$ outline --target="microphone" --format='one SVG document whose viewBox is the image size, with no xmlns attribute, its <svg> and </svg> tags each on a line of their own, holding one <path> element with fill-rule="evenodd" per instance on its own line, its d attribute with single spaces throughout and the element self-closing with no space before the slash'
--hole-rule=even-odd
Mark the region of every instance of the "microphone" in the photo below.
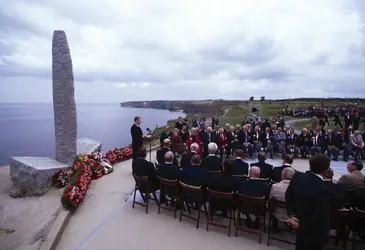
<svg viewBox="0 0 365 250">
<path fill-rule="evenodd" d="M 152 130 L 151 129 L 147 127 L 146 130 L 148 133 L 148 135 L 151 135 L 152 134 Z"/>
</svg>

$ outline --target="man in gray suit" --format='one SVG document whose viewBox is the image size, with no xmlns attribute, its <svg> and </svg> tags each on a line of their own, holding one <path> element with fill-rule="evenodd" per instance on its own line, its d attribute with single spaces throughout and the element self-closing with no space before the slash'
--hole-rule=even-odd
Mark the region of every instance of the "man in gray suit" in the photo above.
<svg viewBox="0 0 365 250">
<path fill-rule="evenodd" d="M 338 181 L 338 183 L 346 184 L 349 185 L 357 187 L 364 187 L 364 177 L 361 171 L 363 169 L 363 165 L 361 162 L 357 161 L 352 161 L 348 163 L 347 168 L 349 174 L 346 174 L 342 176 L 341 177 Z"/>
<path fill-rule="evenodd" d="M 361 135 L 360 134 L 359 130 L 356 130 L 353 135 L 350 136 L 349 141 L 349 150 L 355 153 L 355 158 L 357 161 L 358 157 L 360 155 L 362 160 L 364 157 L 364 142 Z"/>
</svg>

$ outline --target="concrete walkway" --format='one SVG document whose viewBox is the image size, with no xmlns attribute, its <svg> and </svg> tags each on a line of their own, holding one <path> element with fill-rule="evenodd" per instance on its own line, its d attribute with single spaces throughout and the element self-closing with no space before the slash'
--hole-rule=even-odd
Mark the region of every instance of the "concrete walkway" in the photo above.
<svg viewBox="0 0 365 250">
<path fill-rule="evenodd" d="M 185 217 L 182 222 L 174 220 L 172 212 L 162 210 L 162 214 L 157 214 L 157 204 L 151 201 L 149 212 L 146 216 L 144 208 L 137 205 L 135 209 L 132 209 L 131 198 L 126 202 L 134 187 L 134 181 L 131 174 L 131 160 L 115 165 L 114 173 L 92 182 L 91 187 L 84 202 L 73 215 L 61 239 L 57 249 L 61 250 L 70 249 L 183 249 L 190 250 L 206 248 L 213 249 L 266 249 L 266 234 L 264 234 L 263 243 L 259 245 L 256 236 L 241 232 L 237 238 L 233 236 L 229 238 L 226 230 L 211 227 L 209 232 L 205 232 L 205 219 L 202 215 L 200 228 L 196 229 L 194 223 Z M 308 170 L 308 160 L 296 160 L 292 166 L 302 172 Z M 293 246 L 273 241 L 271 249 L 293 249 Z M 276 166 L 282 165 L 280 160 L 269 160 L 268 162 Z M 152 161 L 155 161 L 155 152 L 153 152 Z M 336 173 L 335 179 L 339 178 L 340 174 Z"/>
</svg>

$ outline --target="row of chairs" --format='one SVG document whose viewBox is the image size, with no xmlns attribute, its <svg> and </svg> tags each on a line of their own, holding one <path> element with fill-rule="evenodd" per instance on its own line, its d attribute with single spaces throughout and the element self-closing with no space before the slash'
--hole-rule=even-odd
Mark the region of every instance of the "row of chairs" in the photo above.
<svg viewBox="0 0 365 250">
<path fill-rule="evenodd" d="M 266 230 L 264 226 L 266 221 L 265 215 L 266 209 L 266 204 L 265 197 L 252 197 L 237 193 L 232 192 L 228 193 L 215 191 L 208 188 L 204 189 L 201 187 L 192 186 L 177 180 L 169 180 L 159 177 L 160 185 L 160 197 L 159 201 L 156 194 L 157 188 L 153 188 L 150 184 L 147 177 L 142 177 L 134 175 L 136 181 L 134 193 L 133 203 L 132 207 L 134 208 L 134 204 L 138 204 L 146 207 L 146 215 L 147 213 L 151 193 L 158 206 L 158 213 L 163 209 L 172 211 L 175 219 L 177 216 L 178 202 L 180 202 L 180 215 L 179 220 L 181 221 L 183 216 L 196 221 L 196 228 L 199 228 L 201 213 L 203 212 L 207 218 L 206 229 L 208 231 L 210 225 L 228 229 L 228 236 L 231 236 L 232 220 L 235 227 L 235 234 L 237 237 L 239 231 L 243 231 L 257 234 L 261 244 L 262 232 L 262 227 L 266 233 Z M 259 220 L 259 232 L 241 226 L 242 217 L 240 213 L 251 213 L 255 213 Z M 212 204 L 218 204 L 216 203 L 225 204 L 226 213 L 221 215 L 216 214 L 214 210 L 216 207 Z M 214 216 L 228 219 L 228 225 L 220 223 L 214 220 Z M 143 203 L 136 201 L 136 192 L 139 191 L 144 201 Z M 191 208 L 198 212 L 197 217 L 191 216 Z M 167 206 L 161 206 L 165 202 Z M 170 202 L 170 208 L 167 203 Z M 251 209 L 245 209 L 251 206 Z"/>
<path fill-rule="evenodd" d="M 196 221 L 196 228 L 199 228 L 201 213 L 203 212 L 207 218 L 206 229 L 208 231 L 210 225 L 228 229 L 228 236 L 231 235 L 232 220 L 235 227 L 235 236 L 238 237 L 238 231 L 253 233 L 259 236 L 259 242 L 261 245 L 262 235 L 262 227 L 266 233 L 266 211 L 268 211 L 268 236 L 267 245 L 270 246 L 270 240 L 275 240 L 291 244 L 295 244 L 295 242 L 282 238 L 272 234 L 271 225 L 273 220 L 275 219 L 284 224 L 286 220 L 273 215 L 277 209 L 286 209 L 286 203 L 271 199 L 266 203 L 265 197 L 252 197 L 232 192 L 230 193 L 220 192 L 200 187 L 192 186 L 177 180 L 169 180 L 159 177 L 159 187 L 152 187 L 149 182 L 148 177 L 142 177 L 134 175 L 136 181 L 132 208 L 134 208 L 136 203 L 145 207 L 148 214 L 149 199 L 156 201 L 158 208 L 158 215 L 162 209 L 172 211 L 176 220 L 177 215 L 178 205 L 180 201 L 180 213 L 179 220 L 185 217 Z M 342 231 L 344 228 L 347 238 L 343 241 L 346 246 L 348 235 L 352 232 L 353 249 L 355 249 L 355 235 L 364 232 L 365 228 L 358 228 L 355 222 L 359 220 L 365 221 L 365 211 L 355 208 L 333 211 L 332 217 L 337 223 L 330 228 Z M 254 230 L 241 226 L 241 213 L 254 213 L 258 218 L 259 226 L 259 230 Z M 217 215 L 213 209 L 217 201 L 225 205 L 227 214 Z M 214 221 L 214 216 L 222 217 L 228 219 L 228 225 Z M 144 202 L 140 202 L 136 201 L 136 192 L 139 191 Z M 197 217 L 191 216 L 191 208 L 197 211 Z M 159 188 L 160 192 L 160 197 L 158 200 L 156 192 Z M 291 231 L 291 228 L 285 228 L 284 231 Z M 167 206 L 161 206 L 164 202 Z M 336 238 L 336 245 L 338 242 L 338 238 Z"/>
</svg>

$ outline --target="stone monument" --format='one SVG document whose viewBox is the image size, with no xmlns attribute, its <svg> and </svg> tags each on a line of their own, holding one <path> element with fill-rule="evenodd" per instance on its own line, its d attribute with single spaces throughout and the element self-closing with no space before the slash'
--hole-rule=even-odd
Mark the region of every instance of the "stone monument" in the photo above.
<svg viewBox="0 0 365 250">
<path fill-rule="evenodd" d="M 12 157 L 10 164 L 10 174 L 12 185 L 9 195 L 13 197 L 18 197 L 32 195 L 43 195 L 49 188 L 53 176 L 58 169 L 69 168 L 73 163 L 77 153 L 82 154 L 94 153 L 101 148 L 101 143 L 95 141 L 87 138 L 83 138 L 77 141 L 77 116 L 74 92 L 74 80 L 71 55 L 66 36 L 65 31 L 54 31 L 52 47 L 53 90 L 54 122 L 55 120 L 56 153 L 55 159 L 44 157 Z"/>
<path fill-rule="evenodd" d="M 71 55 L 66 35 L 64 31 L 54 31 L 52 47 L 52 62 L 53 84 L 53 99 L 56 145 L 56 160 L 62 163 L 68 164 L 72 164 L 76 156 L 77 150 L 77 116 L 75 99 L 74 94 L 74 79 Z"/>
</svg>

